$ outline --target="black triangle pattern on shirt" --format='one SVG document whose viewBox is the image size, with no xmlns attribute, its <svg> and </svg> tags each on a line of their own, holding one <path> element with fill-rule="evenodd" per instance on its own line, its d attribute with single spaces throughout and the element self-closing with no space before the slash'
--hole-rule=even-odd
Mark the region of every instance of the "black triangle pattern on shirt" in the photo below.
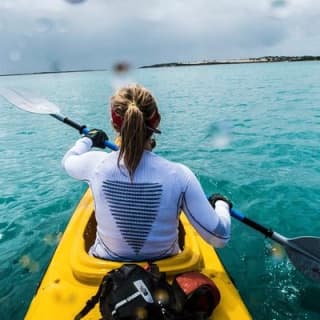
<svg viewBox="0 0 320 320">
<path fill-rule="evenodd" d="M 107 180 L 103 182 L 102 189 L 113 217 L 123 237 L 127 243 L 133 250 L 138 255 L 146 240 L 158 213 L 162 191 L 162 186 L 157 183 L 130 183 Z"/>
</svg>

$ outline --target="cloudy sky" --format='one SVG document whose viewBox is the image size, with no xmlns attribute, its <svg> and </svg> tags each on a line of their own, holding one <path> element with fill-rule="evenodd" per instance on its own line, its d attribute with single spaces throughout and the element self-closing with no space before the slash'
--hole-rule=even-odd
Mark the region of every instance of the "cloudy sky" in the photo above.
<svg viewBox="0 0 320 320">
<path fill-rule="evenodd" d="M 206 60 L 215 59 L 258 57 L 268 55 L 320 55 L 320 0 L 117 0 L 0 0 L 0 74 L 99 68 L 109 68 L 115 61 L 126 60 L 136 66 L 165 62 Z"/>
</svg>

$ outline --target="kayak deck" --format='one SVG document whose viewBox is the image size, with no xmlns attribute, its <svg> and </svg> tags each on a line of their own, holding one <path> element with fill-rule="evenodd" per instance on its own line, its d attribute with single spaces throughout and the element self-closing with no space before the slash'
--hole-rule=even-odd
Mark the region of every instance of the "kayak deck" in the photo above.
<svg viewBox="0 0 320 320">
<path fill-rule="evenodd" d="M 68 225 L 44 276 L 32 301 L 25 318 L 31 320 L 44 319 L 48 320 L 65 319 L 73 319 L 78 312 L 82 309 L 88 299 L 95 294 L 104 275 L 113 269 L 120 267 L 122 263 L 99 259 L 89 256 L 87 252 L 95 237 L 95 231 L 94 206 L 91 192 L 88 188 L 75 211 Z M 182 252 L 178 255 L 157 261 L 160 270 L 166 273 L 169 280 L 175 275 L 182 272 L 194 270 L 201 271 L 213 280 L 221 292 L 221 300 L 218 306 L 213 312 L 212 319 L 219 320 L 243 320 L 252 319 L 238 292 L 228 275 L 214 249 L 199 237 L 182 213 L 181 221 L 184 231 L 184 246 Z M 95 308 L 82 319 L 101 319 L 98 303 Z M 142 261 L 141 265 L 146 265 Z"/>
</svg>

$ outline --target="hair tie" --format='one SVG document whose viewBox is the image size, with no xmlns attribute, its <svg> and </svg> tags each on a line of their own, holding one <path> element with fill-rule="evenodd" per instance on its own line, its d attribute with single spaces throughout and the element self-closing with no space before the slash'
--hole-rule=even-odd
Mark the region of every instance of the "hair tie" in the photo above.
<svg viewBox="0 0 320 320">
<path fill-rule="evenodd" d="M 115 110 L 115 109 L 111 107 L 111 114 L 112 122 L 114 126 L 117 130 L 121 130 L 122 125 L 123 121 L 123 117 L 118 114 Z M 126 111 L 127 111 L 131 108 L 137 108 L 137 106 L 135 102 L 134 101 L 129 103 Z"/>
<path fill-rule="evenodd" d="M 133 101 L 129 103 L 128 106 L 127 110 L 135 108 L 138 108 L 136 103 Z"/>
</svg>

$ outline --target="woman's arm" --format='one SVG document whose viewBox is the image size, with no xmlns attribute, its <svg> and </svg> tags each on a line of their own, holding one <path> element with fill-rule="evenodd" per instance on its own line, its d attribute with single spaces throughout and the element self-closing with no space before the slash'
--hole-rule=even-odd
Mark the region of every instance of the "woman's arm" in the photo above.
<svg viewBox="0 0 320 320">
<path fill-rule="evenodd" d="M 89 137 L 85 137 L 78 140 L 75 144 L 65 155 L 62 160 L 62 166 L 70 176 L 76 179 L 81 180 L 89 181 L 91 175 L 99 160 L 105 157 L 106 153 L 99 151 L 90 151 L 92 147 L 92 141 Z"/>
<path fill-rule="evenodd" d="M 189 168 L 184 167 L 184 170 L 187 177 L 187 182 L 182 203 L 183 209 L 188 219 L 205 241 L 216 247 L 222 247 L 227 244 L 230 238 L 231 219 L 229 211 L 230 209 L 228 203 L 219 199 L 215 204 L 215 209 L 213 209 L 206 196 L 198 180 Z"/>
</svg>

